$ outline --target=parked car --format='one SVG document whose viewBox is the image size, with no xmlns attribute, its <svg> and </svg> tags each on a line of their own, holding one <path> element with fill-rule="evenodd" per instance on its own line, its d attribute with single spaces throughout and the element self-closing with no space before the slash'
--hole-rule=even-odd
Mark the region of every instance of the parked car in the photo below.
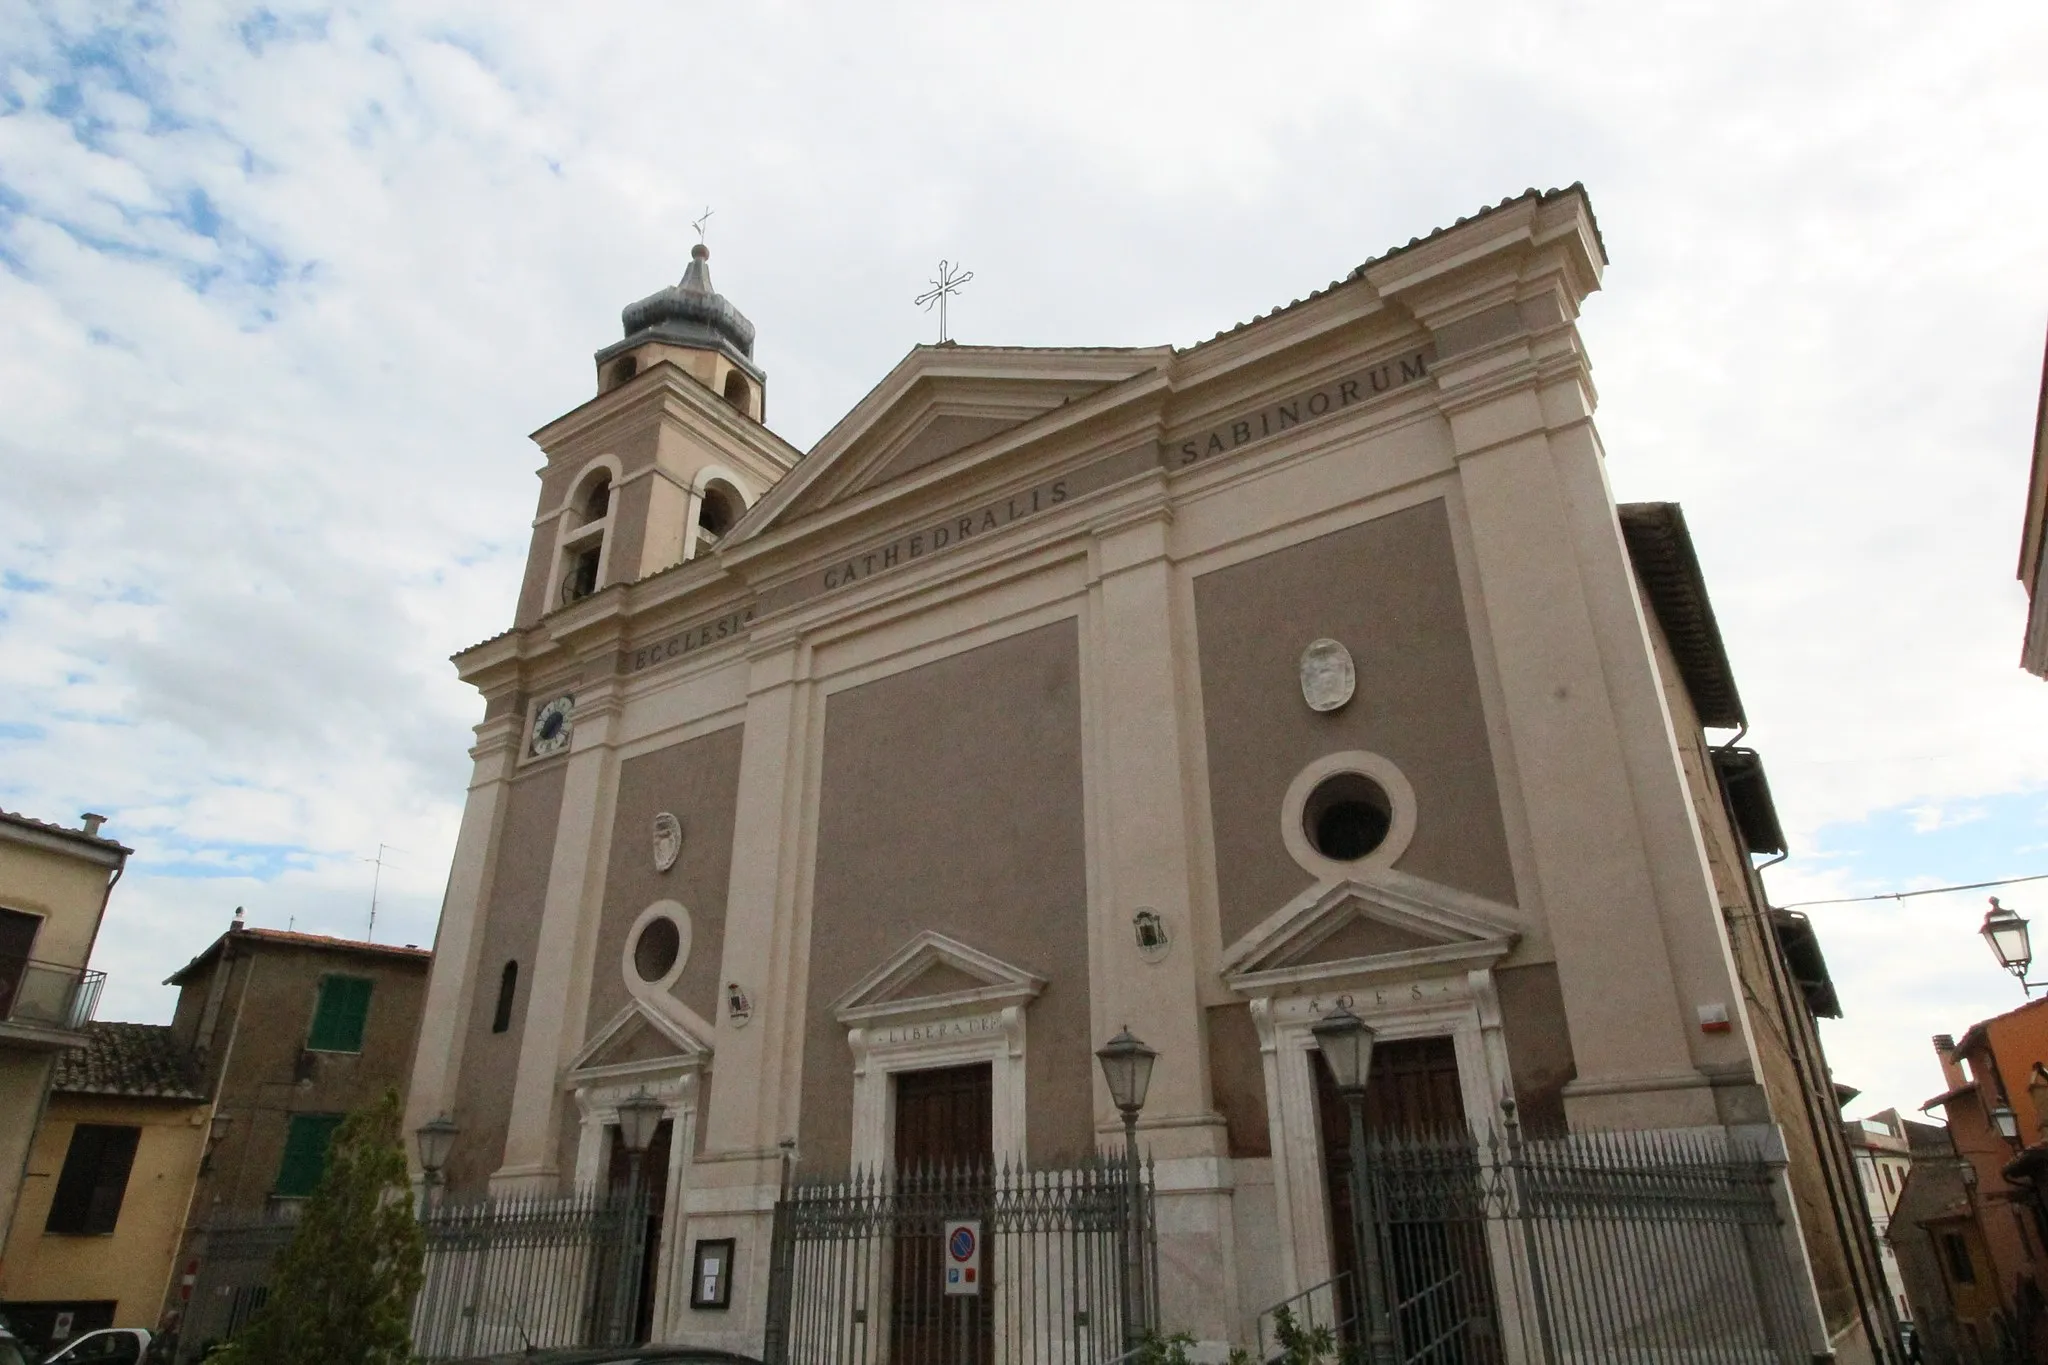
<svg viewBox="0 0 2048 1365">
<path fill-rule="evenodd" d="M 141 1365 L 147 1355 L 152 1333 L 140 1328 L 110 1328 L 86 1332 L 43 1361 L 40 1365 Z"/>
<path fill-rule="evenodd" d="M 0 1365 L 26 1365 L 26 1358 L 20 1342 L 4 1324 L 0 1322 Z"/>
<path fill-rule="evenodd" d="M 640 1347 L 593 1348 L 581 1347 L 538 1349 L 473 1358 L 448 1365 L 762 1365 L 757 1359 L 719 1349 L 678 1345 L 652 1345 Z"/>
</svg>

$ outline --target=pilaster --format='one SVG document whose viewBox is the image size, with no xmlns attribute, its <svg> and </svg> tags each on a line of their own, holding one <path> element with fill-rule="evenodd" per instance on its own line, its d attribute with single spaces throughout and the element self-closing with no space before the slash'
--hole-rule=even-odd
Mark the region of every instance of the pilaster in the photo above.
<svg viewBox="0 0 2048 1365">
<path fill-rule="evenodd" d="M 1093 1021 L 1098 1040 L 1126 1025 L 1160 1053 L 1140 1123 L 1140 1141 L 1157 1166 L 1159 1255 L 1164 1266 L 1162 1318 L 1208 1342 L 1228 1342 L 1237 1328 L 1232 1186 L 1223 1122 L 1212 1105 L 1192 918 L 1196 895 L 1189 764 L 1177 659 L 1181 647 L 1170 553 L 1172 511 L 1160 476 L 1155 496 L 1094 527 L 1093 570 L 1084 677 L 1089 706 L 1091 856 Z M 1133 918 L 1147 909 L 1161 917 L 1168 937 L 1164 951 L 1139 946 Z M 1119 1121 L 1099 1076 L 1095 1082 L 1098 1132 L 1113 1143 Z"/>
<path fill-rule="evenodd" d="M 616 730 L 621 709 L 609 679 L 588 684 L 577 695 L 571 743 L 519 1055 L 503 1165 L 492 1177 L 493 1192 L 552 1192 L 559 1186 L 559 1147 L 565 1068 L 581 1044 L 588 1003 L 590 970 L 605 864 L 603 848 L 610 831 L 617 787 Z"/>
<path fill-rule="evenodd" d="M 491 893 L 506 798 L 517 760 L 521 726 L 518 714 L 505 714 L 477 725 L 478 742 L 471 750 L 473 768 L 435 938 L 434 953 L 407 1100 L 405 1132 L 410 1133 L 429 1120 L 451 1111 L 462 1064 L 467 1021 L 473 1010 L 483 938 L 483 908 Z M 417 1152 L 407 1143 L 408 1160 L 417 1163 Z"/>
</svg>

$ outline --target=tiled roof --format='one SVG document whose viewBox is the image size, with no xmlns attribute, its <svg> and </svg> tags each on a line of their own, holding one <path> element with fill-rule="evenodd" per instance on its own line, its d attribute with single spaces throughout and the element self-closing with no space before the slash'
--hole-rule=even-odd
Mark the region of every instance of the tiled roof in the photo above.
<svg viewBox="0 0 2048 1365">
<path fill-rule="evenodd" d="M 417 961 L 424 964 L 432 960 L 432 951 L 410 945 L 402 946 L 297 932 L 245 927 L 238 919 L 235 925 L 191 961 L 167 979 L 166 984 L 179 985 L 192 973 L 216 956 L 229 939 L 270 943 L 285 947 L 299 947 L 361 955 Z"/>
<path fill-rule="evenodd" d="M 170 1026 L 97 1021 L 86 1024 L 86 1047 L 67 1050 L 59 1056 L 52 1085 L 53 1090 L 73 1094 L 200 1100 L 206 1099 L 197 1059 L 174 1041 Z"/>
<path fill-rule="evenodd" d="M 0 823 L 9 823 L 56 835 L 126 855 L 134 851 L 103 835 L 87 834 L 83 830 L 41 820 L 0 808 Z"/>
<path fill-rule="evenodd" d="M 1214 334 L 1208 341 L 1214 341 L 1305 304 L 1363 276 L 1368 269 L 1508 207 L 1529 200 L 1542 204 L 1575 195 L 1582 199 L 1603 264 L 1609 260 L 1591 203 L 1582 183 L 1575 182 L 1561 189 L 1538 190 L 1533 187 L 1456 220 L 1450 225 L 1438 228 L 1403 245 L 1369 258 L 1342 278 L 1304 296 Z"/>
</svg>

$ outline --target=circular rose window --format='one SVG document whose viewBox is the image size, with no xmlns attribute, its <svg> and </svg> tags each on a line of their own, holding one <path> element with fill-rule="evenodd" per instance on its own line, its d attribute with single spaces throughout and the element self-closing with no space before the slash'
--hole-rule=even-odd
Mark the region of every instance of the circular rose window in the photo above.
<svg viewBox="0 0 2048 1365">
<path fill-rule="evenodd" d="M 649 983 L 659 982 L 668 975 L 676 963 L 681 951 L 681 935 L 675 921 L 665 916 L 648 919 L 641 928 L 632 948 L 633 967 L 642 980 Z"/>
</svg>

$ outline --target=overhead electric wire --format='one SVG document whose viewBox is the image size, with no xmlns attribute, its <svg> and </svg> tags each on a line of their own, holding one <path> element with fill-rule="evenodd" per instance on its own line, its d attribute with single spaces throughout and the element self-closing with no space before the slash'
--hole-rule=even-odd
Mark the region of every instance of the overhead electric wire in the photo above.
<svg viewBox="0 0 2048 1365">
<path fill-rule="evenodd" d="M 1787 909 L 1887 900 L 1901 900 L 1912 897 L 1958 891 L 1988 888 L 2048 879 L 2048 874 L 2036 874 L 2027 876 L 1899 892 L 1883 893 L 1863 896 L 1789 903 L 1774 908 Z"/>
</svg>

